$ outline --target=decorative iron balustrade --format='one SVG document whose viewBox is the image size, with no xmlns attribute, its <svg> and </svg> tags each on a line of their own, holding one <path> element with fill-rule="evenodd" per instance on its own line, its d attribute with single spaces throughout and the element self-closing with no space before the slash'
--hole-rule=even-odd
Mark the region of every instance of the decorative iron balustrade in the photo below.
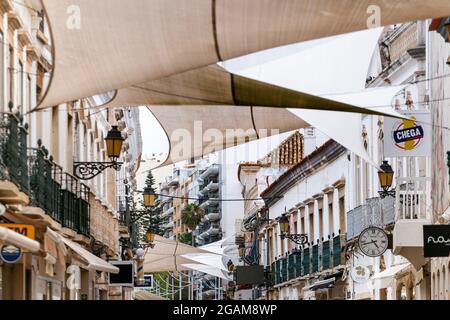
<svg viewBox="0 0 450 320">
<path fill-rule="evenodd" d="M 275 261 L 271 265 L 271 276 L 272 284 L 275 285 L 301 277 L 305 277 L 315 273 L 333 269 L 334 268 L 345 264 L 345 254 L 343 250 L 343 245 L 344 235 L 339 235 L 314 245 L 305 246 L 301 249 L 295 250 L 286 256 Z"/>
<path fill-rule="evenodd" d="M 27 158 L 27 134 L 28 125 L 23 123 L 23 117 L 18 113 L 12 114 L 12 104 L 9 104 L 10 113 L 2 114 L 0 121 L 0 149 L 1 153 L 0 158 L 0 179 L 9 180 L 17 185 L 20 190 L 27 193 L 29 190 L 29 180 Z"/>
<path fill-rule="evenodd" d="M 37 148 L 27 148 L 28 125 L 23 123 L 23 117 L 18 113 L 9 112 L 2 115 L 0 119 L 0 179 L 8 180 L 17 185 L 20 190 L 28 195 L 30 199 L 30 205 L 42 208 L 47 215 L 64 226 L 89 237 L 90 232 L 89 188 L 69 174 L 64 172 L 62 168 L 53 162 L 52 158 L 39 140 Z M 11 102 L 8 109 L 13 110 Z"/>
<path fill-rule="evenodd" d="M 39 144 L 39 148 L 35 149 L 30 149 L 28 157 L 30 173 L 30 191 L 31 205 L 36 206 L 41 208 L 57 222 L 62 223 L 62 219 L 63 213 L 60 209 L 61 177 L 63 169 L 52 162 L 52 157 L 48 158 L 48 151 Z"/>
</svg>

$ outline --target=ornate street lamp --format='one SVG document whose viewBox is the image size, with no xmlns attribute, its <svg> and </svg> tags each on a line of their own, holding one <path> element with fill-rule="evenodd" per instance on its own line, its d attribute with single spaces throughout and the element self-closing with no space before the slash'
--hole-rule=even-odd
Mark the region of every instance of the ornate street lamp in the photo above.
<svg viewBox="0 0 450 320">
<path fill-rule="evenodd" d="M 147 230 L 146 235 L 146 240 L 149 244 L 153 244 L 155 237 L 155 232 L 154 228 L 151 228 L 151 227 Z"/>
<path fill-rule="evenodd" d="M 123 164 L 117 161 L 120 156 L 121 151 L 124 140 L 117 126 L 112 126 L 112 129 L 108 133 L 105 139 L 108 157 L 111 159 L 111 162 L 74 162 L 74 166 L 73 171 L 75 176 L 81 180 L 88 180 L 92 179 L 108 168 L 113 168 L 118 172 Z"/>
<path fill-rule="evenodd" d="M 306 244 L 308 242 L 308 238 L 306 234 L 290 234 L 290 228 L 289 219 L 286 214 L 281 215 L 277 220 L 280 226 L 280 230 L 281 232 L 280 237 L 282 240 L 287 239 L 297 244 L 302 245 Z"/>
<path fill-rule="evenodd" d="M 151 207 L 155 205 L 156 198 L 156 194 L 153 192 L 151 188 L 147 187 L 146 187 L 143 192 L 144 206 L 147 207 Z"/>
<path fill-rule="evenodd" d="M 391 186 L 392 187 L 394 172 L 388 162 L 389 161 L 383 161 L 383 163 L 380 167 L 380 169 L 378 172 L 379 181 L 381 189 L 383 190 L 379 192 L 381 198 L 385 198 L 387 196 L 395 196 L 395 190 L 390 190 Z"/>
</svg>

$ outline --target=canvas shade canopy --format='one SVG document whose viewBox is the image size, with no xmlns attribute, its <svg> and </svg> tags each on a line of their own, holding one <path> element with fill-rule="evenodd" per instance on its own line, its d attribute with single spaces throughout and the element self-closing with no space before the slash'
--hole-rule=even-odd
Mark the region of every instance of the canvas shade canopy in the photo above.
<svg viewBox="0 0 450 320">
<path fill-rule="evenodd" d="M 379 112 L 374 109 L 357 107 L 344 102 L 328 99 L 300 92 L 252 79 L 232 74 L 216 65 L 197 69 L 141 84 L 132 86 L 118 91 L 116 96 L 108 105 L 112 107 L 150 105 L 162 105 L 166 106 L 177 105 L 221 105 L 254 106 L 278 108 L 292 108 L 326 110 L 382 115 L 386 115 L 386 112 Z"/>
<path fill-rule="evenodd" d="M 116 267 L 102 259 L 96 256 L 82 247 L 78 244 L 64 237 L 61 237 L 62 241 L 73 251 L 77 254 L 84 260 L 86 261 L 88 269 L 99 271 L 107 272 L 116 274 L 119 273 L 119 268 Z"/>
<path fill-rule="evenodd" d="M 334 100 L 311 95 L 231 74 L 215 65 L 186 72 L 129 88 L 119 90 L 114 97 L 107 105 L 113 107 L 146 105 L 163 127 L 171 146 L 170 154 L 165 165 L 199 156 L 267 136 L 291 131 L 309 126 L 301 117 L 293 116 L 285 107 L 313 110 L 326 110 L 346 112 L 400 116 L 394 111 L 386 108 L 380 112 L 376 109 L 357 107 L 342 100 Z M 338 124 L 345 123 L 346 118 L 343 114 L 332 117 L 345 119 Z M 338 142 L 344 145 L 342 138 Z M 325 115 L 318 113 L 319 117 Z"/>
<path fill-rule="evenodd" d="M 398 265 L 392 266 L 386 269 L 385 270 L 374 275 L 371 279 L 373 285 L 376 289 L 380 289 L 387 288 L 392 285 L 396 275 L 400 274 L 408 269 L 412 266 L 410 263 L 406 263 Z"/>
<path fill-rule="evenodd" d="M 232 277 L 228 276 L 220 269 L 212 266 L 200 264 L 184 264 L 183 266 L 189 269 L 207 274 L 211 275 L 215 277 L 218 277 L 225 280 L 232 280 Z"/>
<path fill-rule="evenodd" d="M 370 11 L 379 9 L 380 23 L 385 25 L 450 15 L 450 7 L 447 0 L 420 0 L 398 1 L 372 0 L 284 0 L 275 2 L 271 0 L 109 0 L 41 0 L 46 13 L 51 32 L 53 68 L 48 87 L 38 107 L 48 107 L 114 90 L 128 87 L 208 65 L 261 50 L 298 42 L 370 28 Z"/>
<path fill-rule="evenodd" d="M 144 272 L 153 272 L 176 271 L 181 271 L 189 269 L 182 265 L 196 262 L 182 256 L 186 254 L 198 253 L 207 253 L 207 251 L 182 243 L 156 235 L 154 241 L 155 247 L 146 249 L 144 260 Z"/>
<path fill-rule="evenodd" d="M 228 268 L 224 264 L 222 255 L 215 254 L 209 253 L 204 253 L 198 254 L 190 253 L 192 254 L 187 254 L 182 256 L 184 257 L 201 264 L 204 265 L 216 268 L 227 272 Z"/>
</svg>

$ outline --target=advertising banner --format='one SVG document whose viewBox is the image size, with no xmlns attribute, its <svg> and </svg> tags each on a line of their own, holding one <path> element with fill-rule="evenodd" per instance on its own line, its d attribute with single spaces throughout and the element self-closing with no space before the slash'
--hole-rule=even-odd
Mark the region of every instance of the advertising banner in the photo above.
<svg viewBox="0 0 450 320">
<path fill-rule="evenodd" d="M 414 110 L 412 111 L 398 111 L 410 120 L 391 118 L 385 118 L 384 125 L 384 157 L 402 157 L 407 156 L 421 157 L 430 156 L 431 152 L 431 139 L 432 135 L 431 116 L 430 112 L 425 110 Z"/>
<path fill-rule="evenodd" d="M 450 225 L 423 225 L 424 243 L 424 257 L 448 257 L 450 253 Z"/>
</svg>

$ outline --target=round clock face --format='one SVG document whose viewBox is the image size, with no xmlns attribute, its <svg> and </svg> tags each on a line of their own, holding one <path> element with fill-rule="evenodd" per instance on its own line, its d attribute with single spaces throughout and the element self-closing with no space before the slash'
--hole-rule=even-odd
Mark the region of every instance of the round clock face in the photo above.
<svg viewBox="0 0 450 320">
<path fill-rule="evenodd" d="M 388 237 L 386 233 L 383 229 L 376 227 L 369 227 L 361 232 L 359 237 L 358 242 L 359 247 L 364 254 L 370 257 L 376 257 L 380 256 L 387 250 L 388 244 Z"/>
</svg>

